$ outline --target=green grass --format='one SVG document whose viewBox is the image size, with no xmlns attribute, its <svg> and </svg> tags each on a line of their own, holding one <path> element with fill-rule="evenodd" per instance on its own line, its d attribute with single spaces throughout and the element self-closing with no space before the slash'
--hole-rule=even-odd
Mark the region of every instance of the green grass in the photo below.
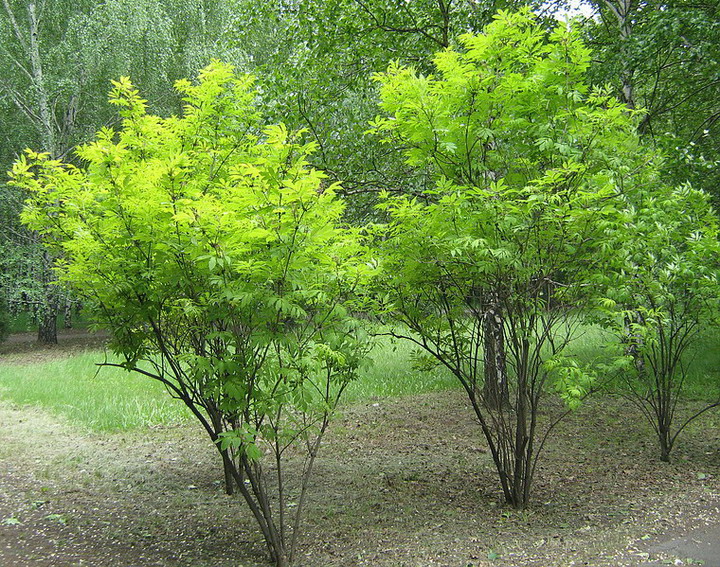
<svg viewBox="0 0 720 567">
<path fill-rule="evenodd" d="M 171 398 L 160 384 L 145 377 L 113 368 L 97 368 L 96 363 L 103 360 L 103 354 L 98 352 L 89 352 L 51 362 L 29 365 L 0 365 L 0 397 L 21 405 L 36 405 L 67 418 L 76 423 L 96 431 L 120 431 L 134 428 L 178 423 L 187 417 L 188 412 L 180 402 Z"/>
<path fill-rule="evenodd" d="M 29 365 L 0 365 L 0 398 L 22 405 L 36 405 L 67 418 L 80 425 L 96 431 L 121 431 L 141 427 L 176 424 L 188 418 L 188 412 L 180 402 L 171 398 L 160 384 L 142 376 L 111 368 L 97 369 L 95 363 L 103 359 L 101 352 L 89 352 L 56 361 Z M 370 354 L 371 363 L 363 368 L 359 378 L 348 386 L 343 399 L 344 404 L 356 403 L 380 398 L 410 395 L 459 387 L 457 380 L 443 367 L 435 367 L 428 370 L 417 370 L 412 363 L 415 347 L 407 342 L 381 338 Z M 720 386 L 720 354 L 716 329 L 701 338 L 686 386 L 688 398 L 705 399 L 716 395 Z M 585 363 L 608 357 L 607 336 L 600 328 L 587 326 L 573 342 L 566 353 Z"/>
<path fill-rule="evenodd" d="M 15 333 L 28 332 L 37 330 L 37 322 L 33 318 L 31 314 L 27 312 L 20 312 L 10 317 L 10 332 Z"/>
<path fill-rule="evenodd" d="M 684 358 L 687 365 L 687 375 L 683 388 L 683 399 L 711 402 L 720 397 L 720 329 L 711 326 L 695 339 L 695 343 L 689 348 Z M 590 325 L 582 328 L 579 334 L 568 347 L 566 355 L 576 357 L 581 363 L 590 363 L 594 361 L 609 362 L 611 357 L 622 351 L 623 347 L 619 346 L 611 334 L 597 326 Z M 613 376 L 608 376 L 603 388 L 605 392 L 619 391 L 626 388 L 625 376 L 617 374 Z"/>
<path fill-rule="evenodd" d="M 383 336 L 369 354 L 370 362 L 362 371 L 358 379 L 348 385 L 343 397 L 344 403 L 352 403 L 377 398 L 402 396 L 459 387 L 459 382 L 444 367 L 437 367 L 430 370 L 415 370 L 411 362 L 413 352 L 418 349 L 407 341 L 393 341 Z"/>
<path fill-rule="evenodd" d="M 102 353 L 93 351 L 51 362 L 29 365 L 0 365 L 0 398 L 22 405 L 36 405 L 92 430 L 110 432 L 177 423 L 188 417 L 189 413 L 180 402 L 171 398 L 160 384 L 145 377 L 114 368 L 97 368 L 96 363 L 104 358 Z M 359 379 L 352 383 L 345 392 L 344 404 L 377 398 L 393 397 L 456 387 L 457 383 L 448 372 L 438 368 L 428 371 L 413 371 L 409 359 L 413 348 L 404 342 L 393 343 L 383 339 L 371 352 L 372 363 L 365 367 Z"/>
<path fill-rule="evenodd" d="M 686 397 L 697 400 L 713 401 L 720 396 L 720 328 L 710 328 L 700 336 L 698 340 L 688 352 L 688 375 L 685 386 Z"/>
<path fill-rule="evenodd" d="M 617 347 L 615 345 L 616 339 L 607 331 L 597 325 L 588 324 L 580 326 L 575 333 L 572 340 L 564 352 L 565 356 L 572 357 L 582 364 L 592 364 L 599 361 L 607 361 Z"/>
</svg>

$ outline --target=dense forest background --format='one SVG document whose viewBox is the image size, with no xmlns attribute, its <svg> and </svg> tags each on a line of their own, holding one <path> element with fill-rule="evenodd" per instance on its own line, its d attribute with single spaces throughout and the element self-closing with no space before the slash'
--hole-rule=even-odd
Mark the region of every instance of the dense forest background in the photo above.
<svg viewBox="0 0 720 567">
<path fill-rule="evenodd" d="M 410 169 L 399 153 L 365 133 L 377 110 L 378 88 L 372 74 L 384 71 L 394 59 L 424 72 L 430 72 L 432 54 L 455 44 L 462 33 L 480 31 L 498 10 L 513 10 L 529 4 L 549 29 L 556 16 L 568 7 L 563 1 L 481 0 L 107 0 L 103 2 L 48 0 L 1 0 L 0 23 L 0 168 L 5 173 L 25 147 L 73 161 L 73 148 L 104 126 L 113 126 L 117 116 L 106 100 L 111 80 L 128 75 L 149 103 L 149 111 L 165 116 L 180 112 L 181 98 L 172 86 L 176 80 L 194 75 L 214 57 L 256 75 L 264 115 L 270 123 L 283 122 L 291 129 L 305 129 L 307 137 L 318 144 L 313 164 L 344 184 L 351 220 L 360 222 L 374 214 L 374 195 L 380 191 L 411 191 L 427 182 L 422 169 Z M 715 0 L 586 0 L 589 16 L 576 20 L 593 52 L 590 83 L 606 87 L 629 107 L 646 109 L 636 127 L 646 143 L 665 152 L 664 173 L 671 182 L 688 180 L 720 202 L 720 136 L 720 11 Z M 55 342 L 58 317 L 66 311 L 65 323 L 69 323 L 73 300 L 52 283 L 51 260 L 35 234 L 22 227 L 17 218 L 25 196 L 0 177 L 0 305 L 12 314 L 29 313 L 38 324 L 40 342 Z"/>
</svg>

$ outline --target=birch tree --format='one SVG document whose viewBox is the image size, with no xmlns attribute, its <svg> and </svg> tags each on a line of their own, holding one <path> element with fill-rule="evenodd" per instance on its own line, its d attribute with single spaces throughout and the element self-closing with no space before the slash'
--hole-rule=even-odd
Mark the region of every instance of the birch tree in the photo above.
<svg viewBox="0 0 720 567">
<path fill-rule="evenodd" d="M 32 134 L 24 143 L 33 146 L 36 139 L 38 147 L 53 157 L 59 157 L 65 154 L 73 137 L 81 90 L 80 81 L 62 81 L 56 67 L 49 73 L 48 68 L 58 52 L 62 52 L 63 36 L 75 11 L 81 9 L 83 3 L 73 4 L 71 8 L 65 3 L 48 0 L 2 0 L 2 19 L 0 23 L 0 33 L 4 33 L 5 40 L 0 43 L 0 59 L 6 71 L 0 79 L 0 90 L 12 103 Z M 52 260 L 47 251 L 40 251 L 34 271 L 35 292 L 28 299 L 38 319 L 38 342 L 49 344 L 57 343 L 57 319 L 61 301 L 61 291 L 51 270 Z M 38 235 L 25 232 L 22 237 L 28 250 L 41 250 L 36 246 Z M 68 61 L 63 62 L 63 72 L 73 68 L 73 54 L 67 51 Z"/>
<path fill-rule="evenodd" d="M 585 32 L 596 54 L 596 62 L 591 69 L 593 82 L 613 85 L 621 99 L 629 106 L 643 110 L 643 119 L 637 124 L 640 134 L 660 148 L 668 156 L 664 169 L 665 176 L 678 185 L 688 180 L 713 196 L 715 205 L 720 204 L 719 179 L 720 148 L 718 130 L 720 126 L 720 37 L 720 8 L 714 0 L 687 2 L 680 0 L 591 0 L 597 11 L 598 19 L 586 21 Z"/>
</svg>

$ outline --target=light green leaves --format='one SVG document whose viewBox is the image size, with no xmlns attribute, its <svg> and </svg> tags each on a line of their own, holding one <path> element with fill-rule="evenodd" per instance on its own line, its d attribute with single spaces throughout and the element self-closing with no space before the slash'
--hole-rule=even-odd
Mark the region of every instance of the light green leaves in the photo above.
<svg viewBox="0 0 720 567">
<path fill-rule="evenodd" d="M 257 432 L 248 427 L 241 429 L 236 429 L 220 433 L 217 442 L 221 450 L 225 451 L 229 449 L 240 450 L 252 461 L 258 461 L 262 456 L 262 451 L 257 445 Z"/>
<path fill-rule="evenodd" d="M 85 297 L 112 332 L 116 350 L 133 362 L 146 360 L 163 380 L 168 380 L 174 395 L 207 411 L 220 411 L 228 430 L 220 436 L 220 447 L 239 451 L 253 460 L 260 457 L 256 444 L 281 439 L 289 443 L 330 414 L 345 384 L 354 377 L 360 354 L 368 348 L 344 305 L 371 270 L 355 232 L 342 226 L 343 205 L 325 175 L 307 165 L 314 144 L 301 144 L 299 135 L 281 125 L 263 126 L 255 106 L 256 94 L 253 77 L 236 73 L 231 66 L 215 61 L 201 71 L 196 81 L 181 80 L 176 84 L 185 104 L 182 116 L 163 118 L 148 113 L 147 104 L 127 77 L 114 82 L 110 101 L 120 108 L 124 121 L 117 131 L 105 129 L 77 152 L 84 165 L 78 168 L 29 151 L 14 165 L 13 182 L 32 193 L 23 216 L 24 221 L 47 237 L 63 258 L 56 267 L 61 279 Z M 276 429 L 262 429 L 270 420 Z"/>
<path fill-rule="evenodd" d="M 528 464 L 538 458 L 532 442 L 541 399 L 551 389 L 572 408 L 580 404 L 595 383 L 596 371 L 562 355 L 575 330 L 597 304 L 611 309 L 616 301 L 604 286 L 629 254 L 620 243 L 628 239 L 626 198 L 653 179 L 653 153 L 640 145 L 630 110 L 590 90 L 584 78 L 590 54 L 573 28 L 561 24 L 549 34 L 527 10 L 514 14 L 501 12 L 482 34 L 462 36 L 460 49 L 447 49 L 435 58 L 436 74 L 426 75 L 396 64 L 378 77 L 383 115 L 373 123 L 373 130 L 388 142 L 402 147 L 407 161 L 425 172 L 435 185 L 428 190 L 383 195 L 381 206 L 389 222 L 375 234 L 381 270 L 376 292 L 386 313 L 402 326 L 398 332 L 416 343 L 453 372 L 467 392 L 491 448 L 508 503 L 525 506 L 531 480 Z"/>
<path fill-rule="evenodd" d="M 576 409 L 590 392 L 597 378 L 592 368 L 583 368 L 576 360 L 563 356 L 558 355 L 546 360 L 543 365 L 551 380 L 555 391 L 567 405 L 571 409 Z"/>
<path fill-rule="evenodd" d="M 136 118 L 142 116 L 146 111 L 148 102 L 139 96 L 139 92 L 132 84 L 129 77 L 121 77 L 118 81 L 112 81 L 113 88 L 110 93 L 109 102 L 122 108 L 121 115 L 126 118 Z"/>
</svg>

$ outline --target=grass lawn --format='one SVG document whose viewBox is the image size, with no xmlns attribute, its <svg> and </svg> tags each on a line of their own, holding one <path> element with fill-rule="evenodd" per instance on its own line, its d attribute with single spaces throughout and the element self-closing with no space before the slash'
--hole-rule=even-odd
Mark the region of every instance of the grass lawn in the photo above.
<svg viewBox="0 0 720 567">
<path fill-rule="evenodd" d="M 108 367 L 99 368 L 96 363 L 104 361 L 105 355 L 102 351 L 89 351 L 64 357 L 59 356 L 54 360 L 31 364 L 0 364 L 0 397 L 21 405 L 36 405 L 92 430 L 109 432 L 128 430 L 134 428 L 176 424 L 191 416 L 182 403 L 171 398 L 161 384 L 143 376 Z M 410 361 L 412 348 L 409 344 L 383 341 L 371 352 L 371 360 L 359 379 L 348 386 L 344 398 L 344 404 L 380 398 L 442 390 L 458 386 L 454 378 L 442 368 L 421 372 L 413 370 Z"/>
<path fill-rule="evenodd" d="M 37 364 L 0 365 L 0 397 L 21 405 L 37 405 L 54 413 L 65 416 L 74 423 L 96 431 L 119 431 L 144 426 L 171 425 L 184 420 L 189 414 L 181 403 L 169 397 L 162 385 L 137 374 L 132 374 L 116 368 L 100 368 L 95 364 L 104 360 L 104 353 L 97 351 L 88 352 Z"/>
<path fill-rule="evenodd" d="M 0 364 L 0 398 L 22 405 L 36 405 L 91 430 L 109 432 L 162 425 L 174 425 L 188 418 L 190 414 L 181 403 L 169 396 L 162 385 L 146 377 L 114 368 L 99 368 L 96 363 L 104 361 L 105 353 L 93 350 L 67 356 L 60 354 L 44 362 L 9 364 Z M 381 338 L 370 354 L 370 360 L 358 379 L 350 384 L 342 397 L 345 405 L 366 401 L 446 390 L 459 387 L 457 380 L 443 366 L 421 371 L 414 368 L 412 362 L 416 347 L 406 342 Z M 701 400 L 716 396 L 720 387 L 720 352 L 716 347 L 715 333 L 709 333 L 700 340 L 692 357 L 691 374 L 687 381 L 687 394 L 690 399 Z M 590 326 L 582 330 L 569 348 L 569 354 L 583 363 L 607 357 L 606 338 L 600 329 Z"/>
</svg>

